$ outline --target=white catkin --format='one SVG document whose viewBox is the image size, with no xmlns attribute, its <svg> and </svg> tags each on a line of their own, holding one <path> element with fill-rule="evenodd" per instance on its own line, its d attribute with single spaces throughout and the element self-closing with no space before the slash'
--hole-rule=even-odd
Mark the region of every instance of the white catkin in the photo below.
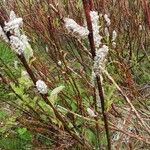
<svg viewBox="0 0 150 150">
<path fill-rule="evenodd" d="M 25 48 L 24 43 L 20 40 L 21 39 L 17 37 L 12 35 L 11 37 L 10 35 L 10 40 L 11 48 L 19 55 L 23 54 Z"/>
<path fill-rule="evenodd" d="M 9 20 L 11 21 L 17 18 L 15 12 L 14 11 L 10 11 Z"/>
<path fill-rule="evenodd" d="M 13 20 L 6 23 L 5 21 L 5 25 L 4 30 L 7 32 L 12 30 L 17 29 L 23 24 L 23 22 L 22 18 L 17 18 Z"/>
<path fill-rule="evenodd" d="M 59 59 L 58 64 L 60 67 L 62 64 L 62 63 Z"/>
<path fill-rule="evenodd" d="M 103 67 L 104 67 L 106 59 L 106 57 L 108 53 L 109 50 L 107 46 L 105 45 L 104 44 L 101 48 L 97 49 L 96 50 L 96 55 L 94 59 L 94 62 L 92 74 L 92 80 L 94 85 L 92 86 L 96 87 L 96 96 L 97 106 L 100 107 L 101 107 L 101 102 L 98 91 L 97 87 L 94 81 L 95 81 L 96 75 L 99 75 L 101 80 L 101 83 L 103 83 L 103 78 L 101 74 L 101 71 L 100 66 Z"/>
<path fill-rule="evenodd" d="M 114 30 L 113 29 L 112 36 L 112 42 L 114 42 L 116 40 L 117 36 L 117 32 Z"/>
<path fill-rule="evenodd" d="M 112 42 L 112 47 L 115 48 L 116 48 L 116 42 Z"/>
<path fill-rule="evenodd" d="M 101 99 L 100 98 L 98 89 L 96 87 L 96 97 L 97 107 L 101 108 Z M 101 78 L 102 80 L 102 75 Z M 101 82 L 102 84 L 102 81 Z"/>
<path fill-rule="evenodd" d="M 90 117 L 96 117 L 97 116 L 91 108 L 87 108 L 87 111 Z"/>
<path fill-rule="evenodd" d="M 72 19 L 68 18 L 64 18 L 65 26 L 68 30 L 69 31 L 73 32 L 73 33 L 77 34 L 81 37 L 83 38 L 88 36 L 89 32 L 87 28 L 83 27 L 78 24 Z"/>
<path fill-rule="evenodd" d="M 113 143 L 114 141 L 118 141 L 120 137 L 120 132 L 114 132 L 112 135 L 112 139 Z"/>
<path fill-rule="evenodd" d="M 48 90 L 47 86 L 44 81 L 40 80 L 39 79 L 36 83 L 36 87 L 39 92 L 39 93 L 43 94 L 47 94 Z"/>
<path fill-rule="evenodd" d="M 139 31 L 142 31 L 143 29 L 142 25 L 139 25 Z"/>
<path fill-rule="evenodd" d="M 23 19 L 21 18 L 17 18 L 15 12 L 13 11 L 11 11 L 9 17 L 9 21 L 4 23 L 6 24 L 5 25 L 4 29 L 7 33 L 7 31 L 13 32 L 13 35 L 18 36 L 20 36 L 20 29 L 19 29 L 23 24 Z"/>
<path fill-rule="evenodd" d="M 29 41 L 29 40 L 26 35 L 24 35 L 24 34 L 20 36 L 21 39 L 24 45 L 25 49 L 24 53 L 26 54 L 27 53 L 29 58 L 26 59 L 29 59 L 31 57 L 33 57 L 33 48 L 32 50 L 31 46 L 28 41 Z"/>
<path fill-rule="evenodd" d="M 97 72 L 99 75 L 99 66 L 103 66 L 105 62 L 106 57 L 108 53 L 108 49 L 109 51 L 108 46 L 104 45 L 102 47 L 96 50 L 96 55 L 94 59 L 94 71 L 97 75 Z"/>
<path fill-rule="evenodd" d="M 21 18 L 17 18 L 15 12 L 13 11 L 11 11 L 9 17 L 9 21 L 4 23 L 5 24 L 4 29 L 5 32 L 9 32 L 8 31 L 12 34 L 10 37 L 10 41 L 6 39 L 6 35 L 3 31 L 1 27 L 0 30 L 0 34 L 3 38 L 4 40 L 9 42 L 12 49 L 19 55 L 24 54 L 25 57 L 28 62 L 29 60 L 33 55 L 33 51 L 30 44 L 29 45 L 29 41 L 26 35 L 25 35 L 20 32 L 20 28 L 23 24 L 23 19 Z"/>
<path fill-rule="evenodd" d="M 91 81 L 93 88 L 95 85 L 95 83 L 96 75 L 94 71 L 94 69 L 92 69 Z"/>
<path fill-rule="evenodd" d="M 97 48 L 99 48 L 100 44 L 101 44 L 102 36 L 100 36 L 99 29 L 100 31 L 99 21 L 99 17 L 98 12 L 94 11 L 90 11 L 91 20 L 92 22 L 93 34 L 95 46 Z"/>
<path fill-rule="evenodd" d="M 106 22 L 106 25 L 109 26 L 110 26 L 111 22 L 107 14 L 106 15 L 105 13 L 104 18 Z"/>
</svg>

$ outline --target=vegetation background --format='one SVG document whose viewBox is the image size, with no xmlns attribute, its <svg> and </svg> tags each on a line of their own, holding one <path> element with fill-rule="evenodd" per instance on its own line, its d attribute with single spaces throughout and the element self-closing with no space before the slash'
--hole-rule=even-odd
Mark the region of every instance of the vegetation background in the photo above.
<svg viewBox="0 0 150 150">
<path fill-rule="evenodd" d="M 86 19 L 85 9 L 83 6 L 84 0 L 8 0 L 4 1 L 0 0 L 0 19 L 8 20 L 10 11 L 13 10 L 18 17 L 22 17 L 24 22 L 23 31 L 29 38 L 34 54 L 31 59 L 28 52 L 26 55 L 27 63 L 30 70 L 28 70 L 23 61 L 10 49 L 10 45 L 0 40 L 0 148 L 8 150 L 28 150 L 33 149 L 38 150 L 49 149 L 58 150 L 69 149 L 76 150 L 91 149 L 137 150 L 148 150 L 150 146 L 150 48 L 150 5 L 148 0 L 90 0 L 85 2 L 92 4 L 92 10 L 97 12 L 101 15 L 108 14 L 112 24 L 108 27 L 109 37 L 105 34 L 106 23 L 104 18 L 100 16 L 100 33 L 103 37 L 103 41 L 109 48 L 109 52 L 105 69 L 103 72 L 103 81 L 102 85 L 105 103 L 105 112 L 103 113 L 102 106 L 98 107 L 95 98 L 95 88 L 92 84 L 92 71 L 93 61 L 90 50 L 91 46 L 88 38 L 82 39 L 66 29 L 63 18 L 68 17 L 73 19 L 80 25 L 85 25 Z M 47 85 L 49 89 L 47 97 L 38 93 L 30 75 L 26 71 L 32 72 L 37 79 L 42 79 Z M 116 46 L 113 47 L 111 39 L 113 30 L 117 31 Z M 104 113 L 107 119 L 109 132 L 109 140 L 107 135 Z M 87 110 L 89 107 L 96 115 L 96 117 L 91 117 Z M 108 145 L 110 139 L 111 146 Z"/>
</svg>

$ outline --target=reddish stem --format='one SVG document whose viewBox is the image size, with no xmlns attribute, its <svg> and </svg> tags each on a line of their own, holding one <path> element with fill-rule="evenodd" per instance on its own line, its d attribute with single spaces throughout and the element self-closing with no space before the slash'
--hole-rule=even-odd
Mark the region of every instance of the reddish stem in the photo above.
<svg viewBox="0 0 150 150">
<path fill-rule="evenodd" d="M 94 60 L 95 56 L 95 46 L 93 32 L 92 23 L 90 13 L 92 4 L 92 0 L 82 0 L 85 13 L 86 17 L 87 24 L 89 32 L 89 35 L 88 36 L 90 44 L 91 52 L 93 60 Z M 105 103 L 104 96 L 102 88 L 101 80 L 99 75 L 96 75 L 96 80 L 98 88 L 99 96 L 101 100 L 102 113 L 103 115 L 105 127 L 106 134 L 107 138 L 108 150 L 111 150 L 111 144 L 109 131 L 108 124 L 108 120 L 105 110 Z"/>
<path fill-rule="evenodd" d="M 143 7 L 145 11 L 147 19 L 148 24 L 150 27 L 150 11 L 147 0 L 143 0 Z"/>
<path fill-rule="evenodd" d="M 83 5 L 86 17 L 87 24 L 88 26 L 89 33 L 88 38 L 90 43 L 91 53 L 94 60 L 95 54 L 95 46 L 94 42 L 93 31 L 91 19 L 90 14 L 90 7 L 91 9 L 89 2 L 88 4 L 87 0 L 81 0 L 83 1 Z"/>
</svg>

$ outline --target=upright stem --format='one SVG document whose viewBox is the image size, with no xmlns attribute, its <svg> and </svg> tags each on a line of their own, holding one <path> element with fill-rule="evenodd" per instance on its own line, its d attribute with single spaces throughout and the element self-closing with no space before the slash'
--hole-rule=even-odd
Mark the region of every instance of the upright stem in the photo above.
<svg viewBox="0 0 150 150">
<path fill-rule="evenodd" d="M 37 81 L 37 80 L 32 70 L 29 66 L 23 54 L 21 55 L 17 55 L 20 60 L 25 68 L 27 72 L 32 80 L 35 86 Z"/>
<path fill-rule="evenodd" d="M 92 8 L 91 4 L 93 4 L 92 1 L 93 0 L 82 0 L 85 13 L 86 17 L 87 24 L 89 32 L 88 38 L 90 43 L 91 52 L 93 60 L 94 62 L 95 52 L 95 47 L 93 33 L 92 23 L 90 15 L 90 10 L 91 12 Z M 99 75 L 96 75 L 96 80 L 98 88 L 99 98 L 100 96 L 101 104 L 102 112 L 104 120 L 105 128 L 107 140 L 107 144 L 108 150 L 111 150 L 111 143 L 109 131 L 108 124 L 108 118 L 105 111 L 105 106 L 104 93 L 103 93 L 101 80 Z"/>
<path fill-rule="evenodd" d="M 93 0 L 89 0 L 90 10 L 93 10 L 94 4 Z"/>
<path fill-rule="evenodd" d="M 150 13 L 149 9 L 148 2 L 147 0 L 143 0 L 143 2 L 142 0 L 143 6 L 145 13 L 148 25 L 150 28 Z"/>
<path fill-rule="evenodd" d="M 109 131 L 108 124 L 108 119 L 107 115 L 105 111 L 105 101 L 102 87 L 101 82 L 100 76 L 97 75 L 96 78 L 98 89 L 99 95 L 101 102 L 102 114 L 103 114 L 105 129 L 107 138 L 108 150 L 111 150 L 111 143 Z"/>
<path fill-rule="evenodd" d="M 93 33 L 92 24 L 90 14 L 91 7 L 89 3 L 89 2 L 86 1 L 88 0 L 82 0 L 85 13 L 86 17 L 87 24 L 89 32 L 88 39 L 89 39 L 91 51 L 92 56 L 93 60 L 95 56 L 95 46 L 94 42 Z"/>
</svg>

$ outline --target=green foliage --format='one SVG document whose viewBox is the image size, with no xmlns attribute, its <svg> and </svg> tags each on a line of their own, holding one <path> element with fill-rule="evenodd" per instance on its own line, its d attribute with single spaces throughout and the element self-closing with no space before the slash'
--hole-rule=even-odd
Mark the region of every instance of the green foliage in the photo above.
<svg viewBox="0 0 150 150">
<path fill-rule="evenodd" d="M 1 42 L 0 43 L 0 60 L 1 58 L 4 62 L 5 61 L 6 64 L 11 64 L 12 65 L 14 60 L 16 59 L 16 56 L 12 50 L 5 44 Z"/>
<path fill-rule="evenodd" d="M 0 141 L 0 148 L 6 149 L 9 150 L 26 150 L 26 146 L 24 142 L 21 140 L 17 138 L 13 138 L 15 137 L 11 138 L 1 138 Z"/>
<path fill-rule="evenodd" d="M 87 138 L 93 145 L 97 145 L 96 141 L 97 143 L 97 141 L 95 132 L 91 129 L 87 129 L 89 128 L 85 129 L 85 137 L 87 137 Z"/>
<path fill-rule="evenodd" d="M 31 143 L 30 145 L 32 138 L 32 134 L 25 128 L 19 128 L 17 129 L 16 130 L 16 135 L 13 135 L 13 137 L 9 136 L 8 137 L 4 137 L 0 138 L 0 148 L 2 148 L 10 150 L 30 150 L 31 148 Z"/>
<path fill-rule="evenodd" d="M 51 101 L 50 102 L 54 104 L 54 102 L 55 104 L 58 97 L 58 95 L 65 87 L 64 86 L 60 86 L 58 87 L 57 87 L 51 91 L 50 96 L 47 98 Z"/>
<path fill-rule="evenodd" d="M 141 60 L 143 61 L 137 62 L 135 61 L 133 64 L 132 71 L 133 69 L 135 79 L 138 84 L 143 84 L 148 82 L 146 81 L 150 81 L 150 68 L 149 61 L 145 60 Z"/>
<path fill-rule="evenodd" d="M 5 119 L 5 118 L 7 115 L 5 111 L 0 111 L 0 120 Z"/>
<path fill-rule="evenodd" d="M 3 125 L 0 129 L 0 135 L 7 134 L 7 130 L 8 131 L 14 126 L 17 124 L 16 121 L 16 119 L 19 115 L 17 113 L 12 116 L 11 117 L 9 113 L 8 115 L 5 111 L 5 113 L 3 112 L 5 114 L 5 118 L 2 119 L 1 117 L 1 121 L 3 122 Z"/>
<path fill-rule="evenodd" d="M 33 84 L 29 77 L 27 73 L 25 74 L 27 75 L 23 75 L 23 70 L 20 78 L 18 78 L 18 80 L 19 84 L 25 88 L 27 91 Z"/>
<path fill-rule="evenodd" d="M 71 106 L 73 112 L 76 112 L 78 108 L 76 103 L 72 101 L 70 106 Z"/>
<path fill-rule="evenodd" d="M 27 142 L 32 140 L 32 134 L 25 128 L 18 128 L 17 131 L 18 137 L 24 141 L 28 141 Z"/>
<path fill-rule="evenodd" d="M 108 110 L 112 107 L 111 106 L 116 100 L 114 96 L 115 90 L 116 92 L 116 87 L 114 85 L 110 85 L 106 83 L 104 87 L 105 91 L 105 93 L 108 93 L 106 94 L 105 95 L 105 100 L 106 98 L 105 107 L 106 111 L 110 111 Z"/>
</svg>

